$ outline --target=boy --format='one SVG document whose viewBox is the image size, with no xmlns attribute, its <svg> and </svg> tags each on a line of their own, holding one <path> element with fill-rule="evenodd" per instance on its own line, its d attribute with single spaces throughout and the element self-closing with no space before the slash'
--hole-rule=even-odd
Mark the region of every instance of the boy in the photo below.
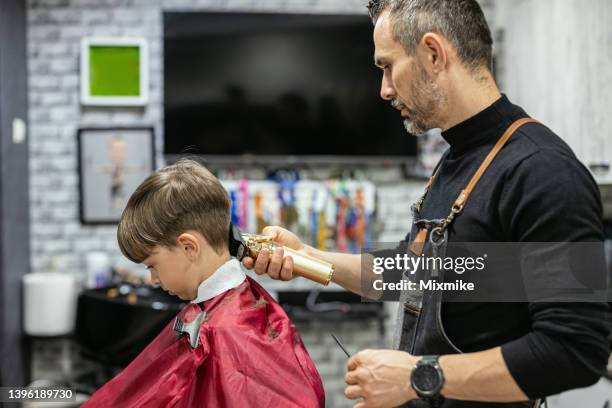
<svg viewBox="0 0 612 408">
<path fill-rule="evenodd" d="M 324 407 L 324 393 L 320 378 L 293 325 L 281 308 L 260 285 L 246 275 L 242 265 L 228 253 L 230 198 L 220 182 L 205 168 L 190 160 L 181 160 L 176 164 L 162 169 L 147 178 L 132 195 L 122 215 L 118 228 L 118 242 L 123 254 L 134 262 L 145 264 L 151 273 L 152 280 L 167 291 L 191 302 L 177 317 L 177 322 L 169 324 L 145 350 L 117 376 L 98 390 L 84 406 L 91 407 Z"/>
</svg>

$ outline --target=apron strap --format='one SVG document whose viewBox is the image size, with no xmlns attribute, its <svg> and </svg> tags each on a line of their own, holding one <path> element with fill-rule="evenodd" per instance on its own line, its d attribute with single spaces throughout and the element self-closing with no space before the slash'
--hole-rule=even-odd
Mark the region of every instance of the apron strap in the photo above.
<svg viewBox="0 0 612 408">
<path fill-rule="evenodd" d="M 467 186 L 460 194 L 453 205 L 453 209 L 456 209 L 461 212 L 474 188 L 491 163 L 499 152 L 514 133 L 522 126 L 528 123 L 540 123 L 536 120 L 531 118 L 524 118 L 516 121 L 509 127 L 488 154 L 481 164 L 479 168 L 470 181 Z"/>
<path fill-rule="evenodd" d="M 417 211 L 420 211 L 424 200 L 429 190 L 439 171 L 443 162 L 448 154 L 448 151 L 444 153 L 444 154 L 439 161 L 434 169 L 432 176 L 429 178 L 424 190 L 423 194 L 420 197 L 415 204 Z"/>
<path fill-rule="evenodd" d="M 467 186 L 461 192 L 455 201 L 448 216 L 440 226 L 435 228 L 432 232 L 436 232 L 441 237 L 444 232 L 453 221 L 456 216 L 461 213 L 475 187 L 491 163 L 513 134 L 522 126 L 529 123 L 541 123 L 536 120 L 531 118 L 523 118 L 514 122 L 504 133 L 485 158 L 476 172 L 471 179 Z M 415 205 L 419 211 L 427 193 L 438 173 L 442 164 L 440 164 L 426 185 L 424 193 Z"/>
</svg>

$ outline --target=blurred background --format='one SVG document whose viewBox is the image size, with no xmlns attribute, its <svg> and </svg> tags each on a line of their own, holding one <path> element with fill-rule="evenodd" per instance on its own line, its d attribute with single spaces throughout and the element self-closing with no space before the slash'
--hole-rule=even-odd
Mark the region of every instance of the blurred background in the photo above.
<svg viewBox="0 0 612 408">
<path fill-rule="evenodd" d="M 407 134 L 396 111 L 379 97 L 380 72 L 373 64 L 372 28 L 363 0 L 1 0 L 0 5 L 0 341 L 0 386 L 63 384 L 73 386 L 85 397 L 123 368 L 179 311 L 184 304 L 147 284 L 148 271 L 123 259 L 116 242 L 116 223 L 131 192 L 153 170 L 187 155 L 203 163 L 220 178 L 232 197 L 232 220 L 244 230 L 258 232 L 266 225 L 282 225 L 298 233 L 305 242 L 323 249 L 356 252 L 373 242 L 395 242 L 404 238 L 411 224 L 410 205 L 418 198 L 432 169 L 446 146 L 435 130 L 419 140 Z M 494 37 L 494 72 L 502 91 L 534 117 L 548 125 L 568 143 L 600 184 L 607 222 L 612 221 L 612 3 L 608 0 L 481 0 Z M 295 322 L 324 381 L 328 407 L 353 406 L 343 398 L 345 356 L 328 333 L 334 331 L 352 353 L 364 348 L 389 347 L 396 305 L 367 303 L 333 285 L 323 288 L 300 279 L 287 283 L 256 277 L 280 302 Z M 604 378 L 594 387 L 549 398 L 549 407 L 603 407 L 612 402 L 612 382 Z M 612 243 L 612 223 L 606 227 Z"/>
</svg>

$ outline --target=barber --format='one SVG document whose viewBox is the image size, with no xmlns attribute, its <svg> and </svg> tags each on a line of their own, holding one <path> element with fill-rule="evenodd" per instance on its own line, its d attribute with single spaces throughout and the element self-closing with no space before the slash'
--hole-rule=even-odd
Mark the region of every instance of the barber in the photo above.
<svg viewBox="0 0 612 408">
<path fill-rule="evenodd" d="M 417 136 L 437 127 L 450 145 L 418 206 L 415 219 L 443 219 L 448 221 L 434 232 L 445 240 L 459 242 L 570 242 L 603 241 L 602 208 L 596 183 L 568 146 L 544 125 L 530 121 L 526 112 L 501 94 L 492 75 L 492 37 L 484 16 L 476 0 L 373 0 L 369 7 L 374 24 L 375 64 L 383 71 L 381 97 L 399 110 L 409 133 Z M 413 311 L 400 307 L 397 350 L 363 350 L 352 357 L 347 364 L 345 395 L 358 400 L 355 408 L 400 406 L 457 408 L 537 406 L 539 398 L 596 383 L 605 370 L 609 354 L 607 303 L 443 303 L 439 297 L 424 296 L 421 307 Z M 263 230 L 281 244 L 335 264 L 334 282 L 354 293 L 361 293 L 361 256 L 324 252 L 303 244 L 294 234 L 276 226 Z M 292 258 L 277 250 L 272 256 L 263 251 L 255 262 L 247 257 L 243 264 L 275 279 L 288 280 L 293 276 Z M 414 228 L 407 240 L 427 242 L 434 228 L 425 228 L 425 238 L 413 236 L 424 229 Z M 500 149 L 483 173 L 478 168 L 495 146 Z M 479 178 L 467 201 L 460 194 L 475 177 Z"/>
</svg>

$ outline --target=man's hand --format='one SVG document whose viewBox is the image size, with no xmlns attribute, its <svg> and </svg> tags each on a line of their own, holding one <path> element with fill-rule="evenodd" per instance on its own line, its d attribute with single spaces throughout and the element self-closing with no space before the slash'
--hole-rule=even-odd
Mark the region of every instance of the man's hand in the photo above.
<svg viewBox="0 0 612 408">
<path fill-rule="evenodd" d="M 346 397 L 350 399 L 362 398 L 353 408 L 372 408 L 395 407 L 418 397 L 410 384 L 410 375 L 419 358 L 411 355 L 406 352 L 391 350 L 363 350 L 348 360 L 345 380 L 348 385 L 345 391 Z"/>
<path fill-rule="evenodd" d="M 243 259 L 244 266 L 250 269 L 253 268 L 258 275 L 268 274 L 273 279 L 287 281 L 293 279 L 293 260 L 290 256 L 284 257 L 283 250 L 280 248 L 275 250 L 271 257 L 269 250 L 262 250 L 255 261 L 250 256 Z M 280 227 L 267 227 L 263 229 L 262 234 L 271 237 L 276 242 L 287 247 L 298 251 L 303 250 L 305 246 L 296 235 L 289 231 Z"/>
</svg>

